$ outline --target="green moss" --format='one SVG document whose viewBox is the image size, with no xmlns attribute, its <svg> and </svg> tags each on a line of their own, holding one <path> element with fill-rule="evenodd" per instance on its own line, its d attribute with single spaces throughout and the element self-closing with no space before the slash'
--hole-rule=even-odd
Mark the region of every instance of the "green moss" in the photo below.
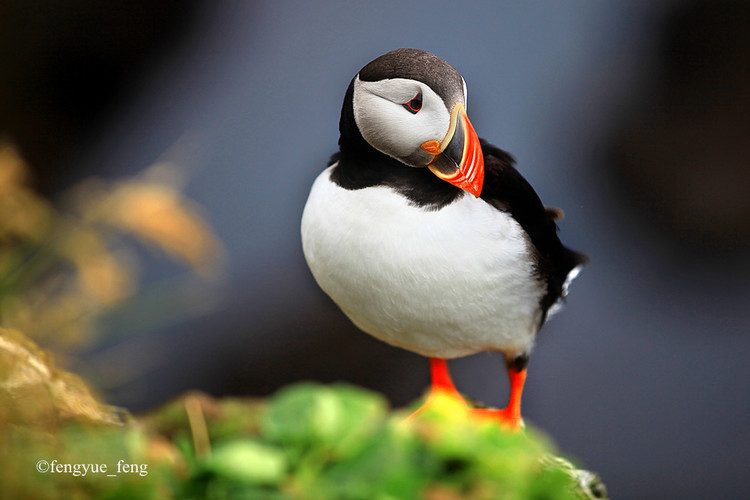
<svg viewBox="0 0 750 500">
<path fill-rule="evenodd" d="M 571 499 L 588 498 L 581 488 L 571 463 L 559 458 L 547 439 L 530 429 L 522 433 L 507 433 L 495 425 L 464 419 L 448 405 L 438 406 L 405 423 L 402 412 L 391 413 L 381 395 L 350 386 L 301 383 L 281 390 L 266 401 L 214 400 L 205 395 L 191 394 L 170 403 L 151 414 L 118 427 L 71 421 L 51 430 L 26 427 L 18 423 L 4 425 L 0 431 L 0 498 L 151 499 L 212 499 L 365 500 L 414 499 L 437 500 L 470 499 Z M 65 472 L 41 473 L 35 468 L 39 460 L 67 464 L 106 464 L 115 477 L 89 471 L 85 476 Z M 136 472 L 118 470 L 118 464 L 132 464 Z"/>
</svg>

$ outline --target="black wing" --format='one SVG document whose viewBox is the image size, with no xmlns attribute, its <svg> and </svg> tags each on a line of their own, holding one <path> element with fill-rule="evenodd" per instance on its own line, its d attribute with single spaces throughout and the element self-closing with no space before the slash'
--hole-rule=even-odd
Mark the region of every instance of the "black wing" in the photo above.
<svg viewBox="0 0 750 500">
<path fill-rule="evenodd" d="M 564 247 L 558 236 L 555 220 L 561 218 L 562 212 L 557 209 L 546 208 L 533 188 L 514 167 L 515 160 L 510 154 L 480 139 L 485 162 L 485 177 L 481 198 L 501 210 L 509 212 L 529 236 L 538 253 L 538 263 L 537 272 L 540 279 L 546 282 L 547 292 L 541 302 L 542 309 L 545 315 L 550 306 L 564 295 L 563 285 L 570 271 L 577 266 L 588 262 L 588 256 Z"/>
</svg>

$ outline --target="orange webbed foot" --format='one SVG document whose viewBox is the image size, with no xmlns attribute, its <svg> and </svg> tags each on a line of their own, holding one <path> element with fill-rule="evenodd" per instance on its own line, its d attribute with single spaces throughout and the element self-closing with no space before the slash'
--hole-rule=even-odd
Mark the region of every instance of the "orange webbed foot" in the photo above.
<svg viewBox="0 0 750 500">
<path fill-rule="evenodd" d="M 451 379 L 445 359 L 430 358 L 431 378 L 431 387 L 426 399 L 422 406 L 409 416 L 406 420 L 410 420 L 418 415 L 430 409 L 441 406 L 445 400 L 449 400 L 453 402 L 453 407 L 463 410 L 468 412 L 469 408 L 465 400 L 457 390 Z"/>
<path fill-rule="evenodd" d="M 498 422 L 501 427 L 513 431 L 520 431 L 524 429 L 524 424 L 521 414 L 521 398 L 527 374 L 525 364 L 528 358 L 518 358 L 521 362 L 508 362 L 507 369 L 510 385 L 510 395 L 507 407 L 502 409 L 476 409 L 472 410 L 472 415 L 484 419 L 490 419 Z"/>
<path fill-rule="evenodd" d="M 498 423 L 500 427 L 506 430 L 517 432 L 522 431 L 525 426 L 522 418 L 519 413 L 515 412 L 508 408 L 499 409 L 481 408 L 476 408 L 471 410 L 470 414 L 474 417 L 481 421 L 490 421 Z"/>
</svg>

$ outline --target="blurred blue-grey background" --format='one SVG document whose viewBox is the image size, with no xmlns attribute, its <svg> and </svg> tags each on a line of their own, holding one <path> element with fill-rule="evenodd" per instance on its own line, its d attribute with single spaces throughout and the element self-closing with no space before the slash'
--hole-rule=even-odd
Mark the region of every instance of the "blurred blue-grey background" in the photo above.
<svg viewBox="0 0 750 500">
<path fill-rule="evenodd" d="M 6 1 L 0 4 L 0 132 L 13 138 L 35 168 L 38 188 L 54 196 L 84 177 L 133 175 L 160 159 L 176 161 L 190 173 L 186 194 L 198 202 L 226 248 L 230 270 L 218 304 L 205 313 L 185 314 L 190 320 L 146 328 L 145 322 L 112 319 L 113 340 L 87 354 L 78 369 L 105 393 L 109 401 L 141 412 L 193 387 L 218 395 L 265 395 L 295 380 L 347 381 L 386 393 L 395 406 L 412 402 L 428 384 L 427 362 L 420 357 L 382 344 L 356 330 L 316 286 L 303 261 L 299 238 L 299 220 L 309 187 L 336 148 L 338 119 L 344 91 L 357 70 L 378 55 L 398 47 L 424 48 L 450 61 L 463 75 L 469 87 L 468 112 L 479 134 L 512 153 L 546 204 L 564 208 L 561 235 L 567 245 L 590 253 L 593 262 L 573 285 L 567 308 L 544 327 L 532 357 L 524 405 L 525 419 L 548 432 L 563 451 L 602 475 L 613 499 L 745 499 L 750 488 L 747 460 L 750 455 L 750 137 L 750 6 L 744 2 L 682 1 L 451 2 L 241 1 Z M 508 392 L 500 356 L 481 354 L 451 362 L 458 388 L 474 398 L 502 407 Z M 146 268 L 146 279 L 157 279 L 163 271 L 157 259 Z"/>
</svg>

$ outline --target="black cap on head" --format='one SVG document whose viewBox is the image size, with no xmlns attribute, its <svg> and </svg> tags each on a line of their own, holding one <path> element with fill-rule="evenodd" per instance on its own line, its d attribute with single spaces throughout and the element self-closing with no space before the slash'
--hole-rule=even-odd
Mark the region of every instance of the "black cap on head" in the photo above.
<svg viewBox="0 0 750 500">
<path fill-rule="evenodd" d="M 463 95 L 463 80 L 459 72 L 452 66 L 442 59 L 426 51 L 408 48 L 402 48 L 387 53 L 368 63 L 359 73 L 360 80 L 367 81 L 376 81 L 395 78 L 404 78 L 416 80 L 425 83 L 447 103 L 452 102 Z"/>
</svg>

